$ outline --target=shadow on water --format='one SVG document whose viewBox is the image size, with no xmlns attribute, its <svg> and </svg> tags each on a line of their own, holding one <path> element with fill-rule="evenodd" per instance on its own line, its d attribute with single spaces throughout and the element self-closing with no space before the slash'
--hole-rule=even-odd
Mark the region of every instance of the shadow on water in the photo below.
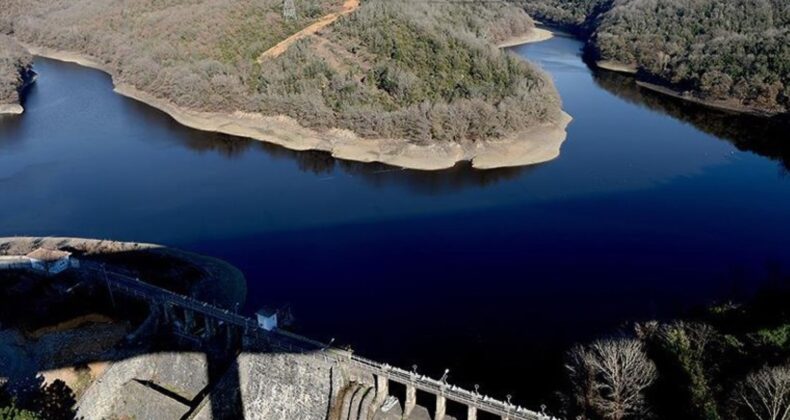
<svg viewBox="0 0 790 420">
<path fill-rule="evenodd" d="M 33 85 L 25 91 L 25 102 L 32 104 L 29 112 L 20 116 L 10 116 L 0 117 L 0 148 L 23 145 L 31 126 L 49 122 L 35 120 L 43 113 L 43 108 L 51 106 L 53 101 L 67 100 L 75 103 L 67 109 L 70 114 L 76 114 L 74 126 L 84 125 L 93 129 L 93 121 L 83 122 L 83 118 L 78 109 L 80 101 L 105 101 L 105 108 L 119 107 L 117 115 L 130 116 L 124 123 L 162 129 L 166 134 L 138 136 L 139 141 L 160 145 L 164 143 L 198 153 L 214 153 L 226 159 L 240 159 L 250 154 L 259 153 L 276 160 L 293 161 L 301 172 L 317 175 L 325 175 L 341 171 L 364 180 L 373 186 L 384 187 L 393 185 L 405 187 L 417 193 L 430 194 L 456 191 L 471 187 L 483 187 L 516 178 L 530 171 L 531 167 L 509 168 L 482 171 L 472 168 L 470 163 L 462 162 L 450 169 L 438 171 L 409 170 L 378 163 L 367 163 L 339 160 L 332 157 L 330 153 L 318 151 L 294 151 L 270 143 L 218 133 L 196 130 L 182 125 L 162 111 L 138 101 L 120 96 L 111 101 L 103 97 L 95 99 L 73 98 L 74 95 L 90 93 L 94 90 L 112 89 L 111 77 L 101 71 L 39 57 L 35 63 L 44 81 Z M 109 91 L 106 95 L 117 95 Z"/>
<path fill-rule="evenodd" d="M 184 285 L 181 276 L 151 277 L 147 285 L 138 286 L 137 274 L 155 272 L 151 267 L 141 271 L 112 265 L 113 261 L 146 261 L 141 251 L 120 251 L 109 255 L 80 257 L 79 268 L 48 276 L 21 269 L 1 270 L 0 307 L 0 409 L 13 402 L 20 408 L 40 413 L 55 410 L 42 418 L 69 420 L 80 414 L 97 416 L 104 410 L 113 410 L 112 415 L 125 416 L 130 408 L 148 418 L 155 409 L 162 409 L 161 418 L 193 418 L 230 419 L 259 418 L 267 412 L 254 411 L 261 403 L 285 406 L 288 412 L 308 414 L 312 408 L 326 406 L 327 418 L 335 418 L 347 389 L 360 382 L 368 393 L 375 388 L 377 371 L 361 365 L 345 365 L 351 353 L 283 331 L 268 332 L 238 319 L 227 301 L 207 308 L 206 303 L 184 297 L 198 295 L 199 284 Z M 293 355 L 304 358 L 289 361 L 283 372 L 298 377 L 269 377 L 254 366 L 265 366 L 267 359 L 242 361 L 247 357 L 270 357 L 278 355 Z M 299 381 L 309 382 L 309 391 L 298 402 L 268 400 L 279 394 L 287 396 L 279 387 L 299 389 Z M 58 407 L 42 403 L 39 395 L 43 392 L 58 397 Z M 121 334 L 89 330 L 100 323 L 121 330 Z M 143 366 L 112 364 L 146 356 Z M 111 364 L 95 377 L 90 371 L 94 363 Z M 417 404 L 435 403 L 435 397 L 425 392 Z M 198 368 L 194 363 L 205 365 L 205 383 L 201 380 Z M 79 395 L 62 380 L 55 377 L 60 376 L 86 394 Z M 77 400 L 88 413 L 77 413 Z M 460 413 L 466 406 L 449 407 Z M 274 391 L 260 393 L 261 387 L 268 387 Z M 337 371 L 348 373 L 336 380 Z M 226 316 L 215 315 L 224 308 Z M 369 402 L 374 411 L 377 403 Z M 402 395 L 398 404 L 405 404 Z M 211 281 L 223 281 L 219 276 Z"/>
<path fill-rule="evenodd" d="M 665 114 L 680 121 L 691 124 L 698 129 L 735 145 L 739 150 L 752 152 L 780 162 L 785 170 L 790 170 L 790 144 L 787 140 L 787 136 L 790 131 L 790 116 L 761 117 L 718 110 L 661 94 L 638 86 L 633 77 L 607 71 L 593 70 L 593 79 L 596 85 L 631 103 Z"/>
<path fill-rule="evenodd" d="M 24 143 L 24 135 L 22 135 L 22 117 L 18 115 L 0 114 L 0 150 L 10 147 L 15 147 Z M 34 83 L 24 88 L 21 97 L 21 104 L 24 108 L 28 97 L 35 94 L 38 86 Z"/>
<path fill-rule="evenodd" d="M 325 175 L 339 169 L 354 176 L 358 176 L 373 185 L 382 187 L 392 185 L 404 186 L 415 192 L 429 194 L 460 190 L 469 187 L 484 187 L 515 178 L 529 172 L 539 165 L 488 170 L 475 170 L 469 162 L 460 162 L 452 168 L 438 171 L 423 171 L 406 169 L 379 163 L 367 163 L 336 159 L 330 153 L 321 151 L 296 151 L 274 144 L 226 134 L 196 130 L 183 126 L 162 111 L 135 100 L 124 98 L 124 108 L 144 120 L 147 124 L 167 127 L 180 146 L 200 153 L 213 152 L 229 159 L 239 158 L 246 154 L 261 150 L 274 159 L 295 161 L 300 171 L 318 175 Z"/>
</svg>

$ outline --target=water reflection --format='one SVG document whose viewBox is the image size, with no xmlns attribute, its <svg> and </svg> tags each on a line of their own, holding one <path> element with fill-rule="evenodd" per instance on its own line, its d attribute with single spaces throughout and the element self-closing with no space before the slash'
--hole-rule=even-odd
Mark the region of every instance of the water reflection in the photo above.
<svg viewBox="0 0 790 420">
<path fill-rule="evenodd" d="M 21 117 L 18 115 L 0 114 L 0 151 L 6 148 L 18 147 L 22 143 L 23 137 L 20 133 L 21 127 Z M 23 107 L 26 106 L 27 98 L 36 91 L 37 87 L 35 83 L 27 86 L 23 91 L 21 103 Z"/>
<path fill-rule="evenodd" d="M 148 125 L 164 127 L 172 134 L 169 139 L 190 150 L 202 153 L 213 152 L 230 159 L 237 158 L 254 151 L 263 152 L 273 159 L 294 161 L 302 172 L 318 175 L 329 175 L 339 168 L 351 175 L 360 177 L 374 186 L 383 187 L 390 185 L 404 186 L 417 193 L 433 194 L 458 190 L 472 186 L 483 187 L 492 185 L 505 180 L 515 179 L 538 165 L 528 167 L 504 168 L 483 171 L 474 169 L 469 162 L 461 162 L 451 169 L 440 171 L 422 171 L 405 169 L 378 163 L 366 163 L 335 159 L 329 153 L 320 151 L 295 151 L 270 143 L 225 134 L 195 130 L 183 126 L 164 113 L 143 103 L 133 100 L 127 99 L 122 102 L 125 110 L 140 117 Z M 0 120 L 0 130 L 4 126 Z"/>
<path fill-rule="evenodd" d="M 376 186 L 384 186 L 396 183 L 407 187 L 414 192 L 429 194 L 435 194 L 444 192 L 464 189 L 471 186 L 484 187 L 491 186 L 507 180 L 517 179 L 532 172 L 541 166 L 541 164 L 522 167 L 504 168 L 483 171 L 474 169 L 469 162 L 461 162 L 451 169 L 430 172 L 403 170 L 379 164 L 365 164 L 344 161 L 340 163 L 346 171 L 363 176 L 365 180 Z"/>
<path fill-rule="evenodd" d="M 678 120 L 691 124 L 702 131 L 729 142 L 736 146 L 739 150 L 753 152 L 780 162 L 786 170 L 790 170 L 790 142 L 786 141 L 790 130 L 790 118 L 783 116 L 765 118 L 717 110 L 661 94 L 638 86 L 633 77 L 606 71 L 593 70 L 593 79 L 596 85 L 631 103 L 668 115 Z"/>
<path fill-rule="evenodd" d="M 20 135 L 21 127 L 21 118 L 16 115 L 0 115 L 0 152 L 4 149 L 8 149 L 19 146 L 24 140 L 23 136 Z"/>
</svg>

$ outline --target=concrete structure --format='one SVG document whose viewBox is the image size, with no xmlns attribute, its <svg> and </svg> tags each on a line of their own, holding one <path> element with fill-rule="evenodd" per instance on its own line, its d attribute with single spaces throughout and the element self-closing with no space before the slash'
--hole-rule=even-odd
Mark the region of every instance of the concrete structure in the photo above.
<svg viewBox="0 0 790 420">
<path fill-rule="evenodd" d="M 32 263 L 30 259 L 24 256 L 0 256 L 0 271 L 5 270 L 32 269 Z"/>
<path fill-rule="evenodd" d="M 26 257 L 30 260 L 31 268 L 37 271 L 52 275 L 60 273 L 64 271 L 72 266 L 71 253 L 59 250 L 43 248 L 40 248 L 27 254 Z"/>
<path fill-rule="evenodd" d="M 207 361 L 206 355 L 201 353 L 167 352 L 140 355 L 114 362 L 96 383 L 91 386 L 79 400 L 78 418 L 93 419 L 180 419 L 190 410 L 189 403 L 201 397 L 201 392 L 209 386 L 209 379 L 206 371 Z"/>
<path fill-rule="evenodd" d="M 552 417 L 474 392 L 447 383 L 445 378 L 438 380 L 357 356 L 349 351 L 333 348 L 325 344 L 282 330 L 261 328 L 257 320 L 183 296 L 124 275 L 104 271 L 102 267 L 96 267 L 97 281 L 106 274 L 105 282 L 113 291 L 145 300 L 153 307 L 152 314 L 161 313 L 165 324 L 172 327 L 177 336 L 197 341 L 222 337 L 229 343 L 234 341 L 255 342 L 270 353 L 298 354 L 304 357 L 312 358 L 347 373 L 355 372 L 352 376 L 358 378 L 369 377 L 370 381 L 360 380 L 356 383 L 363 384 L 352 393 L 359 396 L 355 403 L 352 396 L 346 404 L 349 407 L 360 407 L 365 400 L 365 412 L 375 414 L 371 418 L 389 418 L 377 416 L 391 399 L 389 395 L 389 382 L 396 382 L 406 387 L 402 418 L 423 417 L 425 409 L 419 406 L 417 390 L 432 395 L 435 399 L 436 420 L 445 420 L 446 403 L 452 401 L 467 407 L 468 418 L 476 419 L 479 412 L 490 413 L 506 420 L 552 420 Z"/>
<path fill-rule="evenodd" d="M 278 327 L 278 320 L 277 311 L 267 307 L 265 307 L 256 312 L 256 316 L 258 323 L 259 327 L 267 331 L 272 331 Z"/>
<path fill-rule="evenodd" d="M 77 259 L 73 258 L 71 253 L 55 249 L 39 248 L 25 255 L 0 256 L 0 270 L 7 270 L 30 269 L 48 275 L 53 275 L 58 274 L 72 267 L 78 267 L 79 263 Z"/>
</svg>

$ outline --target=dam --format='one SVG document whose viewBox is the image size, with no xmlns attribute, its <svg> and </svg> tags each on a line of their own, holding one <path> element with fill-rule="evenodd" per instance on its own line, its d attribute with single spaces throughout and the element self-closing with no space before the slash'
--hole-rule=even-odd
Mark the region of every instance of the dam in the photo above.
<svg viewBox="0 0 790 420">
<path fill-rule="evenodd" d="M 493 414 L 504 420 L 553 420 L 550 416 L 449 384 L 445 378 L 439 380 L 418 374 L 416 370 L 408 371 L 361 357 L 348 350 L 339 349 L 283 330 L 275 329 L 268 331 L 260 326 L 256 320 L 169 291 L 119 273 L 110 272 L 102 267 L 85 265 L 85 268 L 94 272 L 96 281 L 104 282 L 109 291 L 130 296 L 144 301 L 151 307 L 150 316 L 146 323 L 150 326 L 156 324 L 169 329 L 179 337 L 197 342 L 210 341 L 219 335 L 228 348 L 239 345 L 248 351 L 253 348 L 266 353 L 300 354 L 345 373 L 347 385 L 354 389 L 353 393 L 343 396 L 339 393 L 331 396 L 331 405 L 339 405 L 342 419 L 421 419 L 429 411 L 425 409 L 414 411 L 418 407 L 417 390 L 434 397 L 435 405 L 431 418 L 435 420 L 452 419 L 447 414 L 447 401 L 466 406 L 467 419 L 476 420 L 479 412 Z M 389 394 L 390 382 L 405 386 L 405 401 L 397 401 Z M 403 406 L 397 415 L 388 417 L 387 413 L 396 404 Z"/>
<path fill-rule="evenodd" d="M 67 389 L 74 388 L 75 413 L 81 418 L 234 419 L 453 420 L 458 419 L 553 420 L 547 413 L 530 410 L 511 402 L 511 397 L 496 398 L 451 384 L 447 369 L 439 380 L 418 371 L 416 364 L 407 370 L 360 356 L 350 348 L 339 348 L 278 327 L 268 318 L 255 319 L 237 312 L 239 296 L 210 303 L 191 289 L 180 289 L 176 283 L 196 268 L 216 290 L 229 288 L 228 277 L 243 282 L 236 269 L 220 261 L 153 245 L 63 238 L 10 238 L 0 242 L 0 278 L 14 297 L 5 296 L 11 308 L 59 308 L 55 312 L 42 315 L 44 328 L 27 328 L 29 310 L 15 310 L 26 322 L 15 326 L 13 317 L 0 317 L 0 385 L 25 383 L 25 378 L 40 378 L 46 384 L 58 379 L 69 381 Z M 69 339 L 51 337 L 78 328 L 91 320 L 107 320 L 128 326 L 113 333 L 115 340 L 102 347 L 103 334 L 93 326 Z M 27 347 L 31 358 L 19 354 L 19 349 Z M 67 318 L 59 321 L 58 311 L 67 313 Z"/>
</svg>

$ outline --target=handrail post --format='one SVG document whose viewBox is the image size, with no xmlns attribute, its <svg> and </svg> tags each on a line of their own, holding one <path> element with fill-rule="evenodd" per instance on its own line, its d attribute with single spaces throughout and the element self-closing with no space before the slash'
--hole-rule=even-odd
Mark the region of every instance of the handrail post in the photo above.
<svg viewBox="0 0 790 420">
<path fill-rule="evenodd" d="M 445 387 L 443 384 L 440 389 L 440 394 L 436 396 L 435 420 L 444 420 L 446 413 L 446 406 Z"/>
</svg>

